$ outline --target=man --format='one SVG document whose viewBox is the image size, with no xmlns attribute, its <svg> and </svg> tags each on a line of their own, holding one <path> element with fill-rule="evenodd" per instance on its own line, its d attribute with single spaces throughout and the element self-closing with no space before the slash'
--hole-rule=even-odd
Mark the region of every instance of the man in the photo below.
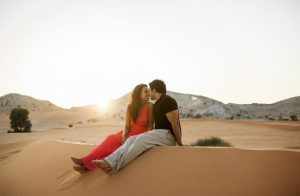
<svg viewBox="0 0 300 196">
<path fill-rule="evenodd" d="M 177 102 L 171 97 L 166 94 L 166 86 L 164 82 L 160 80 L 154 80 L 149 84 L 151 92 L 150 93 L 150 98 L 156 101 L 154 105 L 154 117 L 155 129 L 136 136 L 129 137 L 121 147 L 113 153 L 104 159 L 100 160 L 94 160 L 93 163 L 98 167 L 104 171 L 108 173 L 115 173 L 141 154 L 145 151 L 154 146 L 173 146 L 177 143 L 180 147 L 182 144 L 181 135 L 181 128 L 179 118 L 179 114 Z"/>
</svg>

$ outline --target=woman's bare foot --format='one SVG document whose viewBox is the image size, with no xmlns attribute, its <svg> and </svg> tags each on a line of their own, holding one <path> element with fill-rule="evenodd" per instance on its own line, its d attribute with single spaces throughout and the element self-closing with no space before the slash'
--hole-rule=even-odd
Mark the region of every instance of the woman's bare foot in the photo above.
<svg viewBox="0 0 300 196">
<path fill-rule="evenodd" d="M 74 165 L 73 168 L 74 170 L 82 174 L 83 173 L 87 171 L 87 170 L 84 166 Z"/>
<path fill-rule="evenodd" d="M 78 165 L 83 166 L 83 162 L 81 161 L 82 160 L 77 158 L 71 157 L 71 159 L 74 163 Z"/>
<path fill-rule="evenodd" d="M 101 169 L 103 171 L 107 173 L 109 173 L 111 170 L 112 169 L 109 163 L 103 159 L 99 160 L 92 160 L 92 161 L 96 166 L 97 167 Z"/>
</svg>

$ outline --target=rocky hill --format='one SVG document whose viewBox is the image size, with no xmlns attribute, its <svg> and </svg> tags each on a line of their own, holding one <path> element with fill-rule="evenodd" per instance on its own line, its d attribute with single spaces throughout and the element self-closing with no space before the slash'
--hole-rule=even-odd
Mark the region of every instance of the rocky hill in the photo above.
<svg viewBox="0 0 300 196">
<path fill-rule="evenodd" d="M 284 100 L 271 104 L 260 104 L 256 103 L 250 104 L 227 104 L 227 107 L 231 109 L 233 116 L 237 118 L 259 119 L 280 120 L 286 120 L 290 119 L 290 116 L 294 115 L 298 117 L 299 119 L 300 115 L 300 96 L 296 97 L 295 97 Z"/>
<path fill-rule="evenodd" d="M 39 129 L 58 128 L 73 127 L 77 124 L 92 123 L 98 122 L 100 117 L 102 117 L 103 113 L 100 108 L 94 105 L 90 105 L 81 107 L 74 107 L 70 109 L 65 109 L 58 106 L 48 101 L 40 100 L 36 99 L 32 97 L 14 93 L 12 94 L 8 94 L 0 97 L 0 131 L 7 131 L 9 128 L 9 115 L 11 110 L 15 108 L 25 108 L 30 112 L 29 117 L 33 125 L 32 129 L 38 130 Z"/>
<path fill-rule="evenodd" d="M 69 125 L 89 123 L 121 123 L 124 121 L 125 113 L 130 94 L 128 93 L 117 99 L 110 101 L 106 110 L 104 111 L 95 105 L 91 105 L 80 107 L 74 107 L 70 109 L 64 109 L 48 101 L 36 99 L 32 97 L 13 93 L 15 94 L 8 94 L 0 97 L 0 130 L 4 131 L 9 128 L 9 113 L 14 108 L 20 107 L 28 109 L 30 112 L 30 118 L 33 123 L 33 129 L 40 129 L 52 127 L 68 127 Z M 255 103 L 251 104 L 225 104 L 219 101 L 203 96 L 178 93 L 169 91 L 168 94 L 177 100 L 179 106 L 181 118 L 205 118 L 228 119 L 256 119 L 279 120 L 290 120 L 292 115 L 296 116 L 299 120 L 300 116 L 300 97 L 294 97 L 271 104 L 259 104 Z"/>
<path fill-rule="evenodd" d="M 1 97 L 0 98 L 0 111 L 5 112 L 3 111 L 9 112 L 13 109 L 18 107 L 25 108 L 31 111 L 38 111 L 53 110 L 51 111 L 57 110 L 61 110 L 63 109 L 48 101 L 43 100 L 39 100 L 29 96 L 21 95 L 16 93 L 13 93 L 5 95 Z"/>
<path fill-rule="evenodd" d="M 228 119 L 256 119 L 279 120 L 289 120 L 291 115 L 296 115 L 300 119 L 300 96 L 291 98 L 274 103 L 270 104 L 259 104 L 255 103 L 251 104 L 232 104 L 234 103 L 225 104 L 221 102 L 204 96 L 189 94 L 185 94 L 173 92 L 170 91 L 166 93 L 171 96 L 177 100 L 179 106 L 181 118 L 205 118 Z M 129 96 L 129 93 L 117 99 L 110 102 L 112 109 L 106 114 L 109 116 L 122 116 L 126 108 L 126 104 Z"/>
</svg>

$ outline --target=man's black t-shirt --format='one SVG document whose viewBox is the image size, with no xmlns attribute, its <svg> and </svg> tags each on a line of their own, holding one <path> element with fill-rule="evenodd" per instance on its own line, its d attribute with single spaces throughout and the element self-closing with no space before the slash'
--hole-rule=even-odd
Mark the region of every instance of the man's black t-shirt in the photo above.
<svg viewBox="0 0 300 196">
<path fill-rule="evenodd" d="M 167 118 L 166 115 L 166 113 L 176 110 L 178 110 L 178 106 L 176 100 L 169 96 L 164 94 L 164 95 L 161 96 L 159 100 L 158 99 L 154 105 L 154 113 L 155 129 L 164 129 L 171 130 L 173 134 L 172 124 L 171 126 L 171 124 Z"/>
</svg>

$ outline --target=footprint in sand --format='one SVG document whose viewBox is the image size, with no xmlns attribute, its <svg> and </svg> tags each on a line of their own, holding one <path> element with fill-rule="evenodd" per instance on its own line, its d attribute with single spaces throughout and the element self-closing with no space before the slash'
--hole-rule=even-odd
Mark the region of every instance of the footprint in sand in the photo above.
<svg viewBox="0 0 300 196">
<path fill-rule="evenodd" d="M 84 174 L 82 175 L 73 171 L 74 170 L 70 170 L 60 175 L 56 178 L 59 182 L 60 181 L 58 185 L 57 190 L 63 190 L 67 189 L 80 182 L 80 180 Z"/>
<path fill-rule="evenodd" d="M 71 170 L 65 172 L 60 175 L 58 175 L 56 179 L 59 181 L 58 185 L 57 190 L 62 191 L 70 188 L 80 183 L 87 191 L 90 191 L 99 189 L 106 184 L 110 182 L 109 181 L 110 176 L 106 174 L 101 171 L 94 171 L 81 174 L 78 173 Z"/>
<path fill-rule="evenodd" d="M 93 171 L 89 177 L 87 178 L 86 179 L 86 189 L 87 191 L 91 191 L 99 189 L 104 186 L 110 182 L 111 176 L 101 171 Z"/>
<path fill-rule="evenodd" d="M 2 161 L 10 157 L 11 155 L 21 152 L 21 150 L 17 150 L 9 152 L 2 154 L 0 154 L 0 161 Z"/>
</svg>

